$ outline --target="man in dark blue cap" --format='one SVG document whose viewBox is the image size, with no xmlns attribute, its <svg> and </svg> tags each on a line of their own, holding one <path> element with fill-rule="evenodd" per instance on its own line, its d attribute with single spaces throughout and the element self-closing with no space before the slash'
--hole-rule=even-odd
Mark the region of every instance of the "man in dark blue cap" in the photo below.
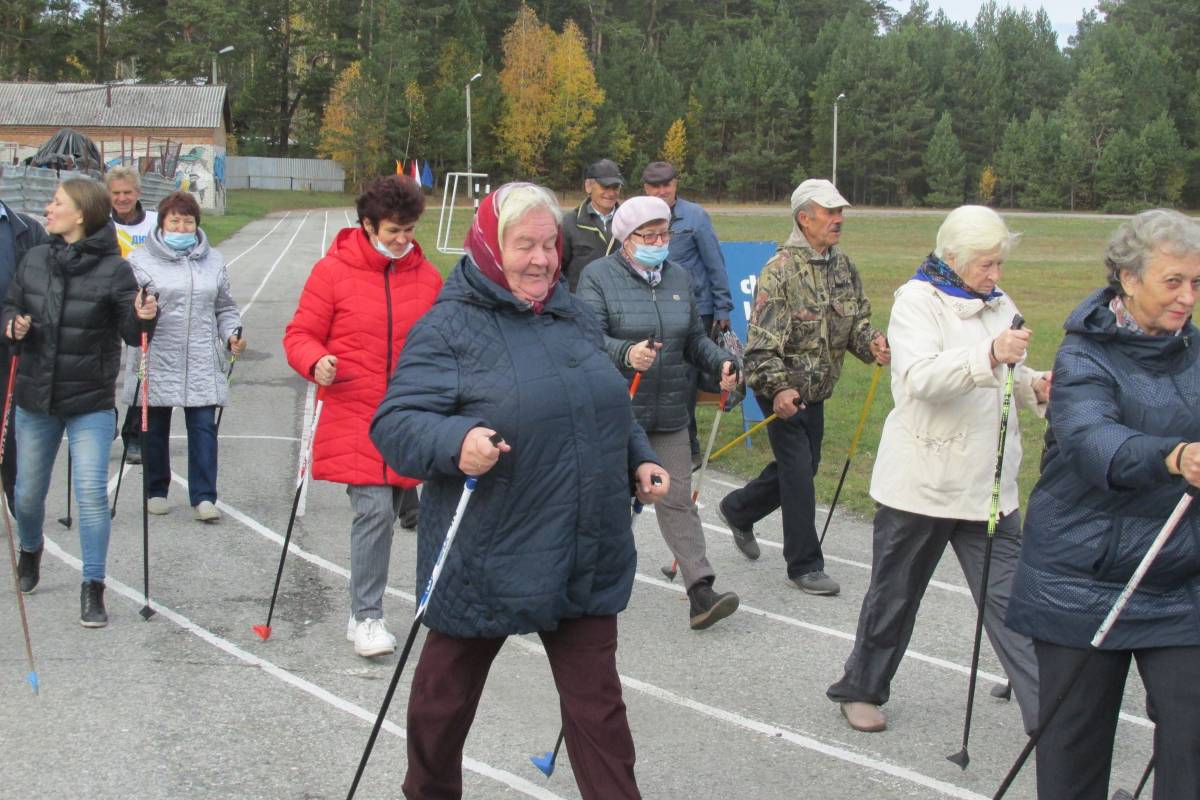
<svg viewBox="0 0 1200 800">
<path fill-rule="evenodd" d="M 624 180 L 617 164 L 608 159 L 601 159 L 588 167 L 585 173 L 584 187 L 587 197 L 577 208 L 564 214 L 562 229 L 563 239 L 562 270 L 571 291 L 575 292 L 582 269 L 593 261 L 606 255 L 611 241 L 611 221 L 618 205 Z"/>
<path fill-rule="evenodd" d="M 708 213 L 700 205 L 677 197 L 678 175 L 673 165 L 664 161 L 649 163 L 642 173 L 645 194 L 663 199 L 671 207 L 669 260 L 685 269 L 689 275 L 693 296 L 706 333 L 711 333 L 713 326 L 728 330 L 733 306 L 723 256 Z M 698 393 L 698 373 L 694 373 L 689 406 L 691 417 L 689 432 L 693 463 L 698 466 L 701 456 L 695 421 L 695 406 Z"/>
</svg>

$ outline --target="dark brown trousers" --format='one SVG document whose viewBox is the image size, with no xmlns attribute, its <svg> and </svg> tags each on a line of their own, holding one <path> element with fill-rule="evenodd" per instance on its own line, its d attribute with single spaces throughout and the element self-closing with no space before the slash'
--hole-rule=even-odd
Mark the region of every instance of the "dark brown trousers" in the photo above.
<svg viewBox="0 0 1200 800">
<path fill-rule="evenodd" d="M 616 616 L 563 620 L 556 631 L 539 633 L 548 656 L 560 700 L 560 708 L 570 762 L 583 800 L 637 800 L 641 797 L 634 776 L 635 753 L 615 661 L 617 641 Z M 408 800 L 456 800 L 462 797 L 462 769 L 463 747 L 475 715 L 489 669 L 506 638 L 456 638 L 431 630 L 427 635 L 413 679 L 408 708 L 407 725 L 408 770 L 402 788 Z"/>
</svg>

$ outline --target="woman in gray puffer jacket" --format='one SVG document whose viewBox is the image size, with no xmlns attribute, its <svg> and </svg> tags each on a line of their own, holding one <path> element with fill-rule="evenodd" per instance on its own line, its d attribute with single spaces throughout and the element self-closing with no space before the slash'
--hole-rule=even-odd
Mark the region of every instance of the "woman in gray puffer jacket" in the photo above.
<svg viewBox="0 0 1200 800">
<path fill-rule="evenodd" d="M 149 355 L 148 378 L 149 410 L 143 463 L 147 473 L 150 514 L 166 514 L 171 509 L 166 498 L 170 484 L 169 435 L 173 407 L 184 408 L 188 441 L 188 497 L 196 520 L 214 523 L 221 515 L 216 508 L 217 442 L 215 407 L 227 404 L 228 382 L 224 369 L 226 348 L 236 356 L 245 349 L 245 340 L 240 337 L 241 317 L 232 297 L 224 259 L 199 228 L 200 210 L 195 198 L 187 192 L 173 192 L 158 205 L 158 227 L 129 260 L 139 284 L 158 292 L 160 315 Z M 125 378 L 122 399 L 138 406 L 140 352 L 133 351 Z"/>
<path fill-rule="evenodd" d="M 644 374 L 632 399 L 635 415 L 671 477 L 671 489 L 657 505 L 656 514 L 661 532 L 682 573 L 690 602 L 690 627 L 697 630 L 706 628 L 737 610 L 739 599 L 733 592 L 717 593 L 713 588 L 715 573 L 706 557 L 704 536 L 691 488 L 691 458 L 688 433 L 689 415 L 690 367 L 721 377 L 721 389 L 730 390 L 736 385 L 736 370 L 731 355 L 705 336 L 685 269 L 666 261 L 671 211 L 665 201 L 654 197 L 636 197 L 619 206 L 612 223 L 613 239 L 622 243 L 618 252 L 588 264 L 580 278 L 576 295 L 590 306 L 601 322 L 609 355 L 624 375 Z"/>
</svg>

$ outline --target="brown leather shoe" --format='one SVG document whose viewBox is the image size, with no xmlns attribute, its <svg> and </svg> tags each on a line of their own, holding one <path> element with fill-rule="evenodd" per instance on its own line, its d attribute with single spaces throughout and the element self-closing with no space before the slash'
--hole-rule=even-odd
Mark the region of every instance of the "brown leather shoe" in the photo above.
<svg viewBox="0 0 1200 800">
<path fill-rule="evenodd" d="M 879 706 L 865 702 L 854 701 L 852 702 L 842 702 L 840 706 L 843 715 L 853 729 L 863 732 L 878 732 L 886 730 L 886 718 Z"/>
</svg>

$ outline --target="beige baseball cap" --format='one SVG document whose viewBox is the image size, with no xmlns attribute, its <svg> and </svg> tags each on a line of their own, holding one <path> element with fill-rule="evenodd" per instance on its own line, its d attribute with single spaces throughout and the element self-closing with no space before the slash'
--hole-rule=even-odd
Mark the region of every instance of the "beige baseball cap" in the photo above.
<svg viewBox="0 0 1200 800">
<path fill-rule="evenodd" d="M 828 209 L 850 207 L 850 203 L 841 195 L 831 181 L 824 179 L 809 179 L 802 182 L 794 191 L 791 196 L 791 211 L 794 216 L 799 208 L 809 202 L 814 202 Z"/>
</svg>

